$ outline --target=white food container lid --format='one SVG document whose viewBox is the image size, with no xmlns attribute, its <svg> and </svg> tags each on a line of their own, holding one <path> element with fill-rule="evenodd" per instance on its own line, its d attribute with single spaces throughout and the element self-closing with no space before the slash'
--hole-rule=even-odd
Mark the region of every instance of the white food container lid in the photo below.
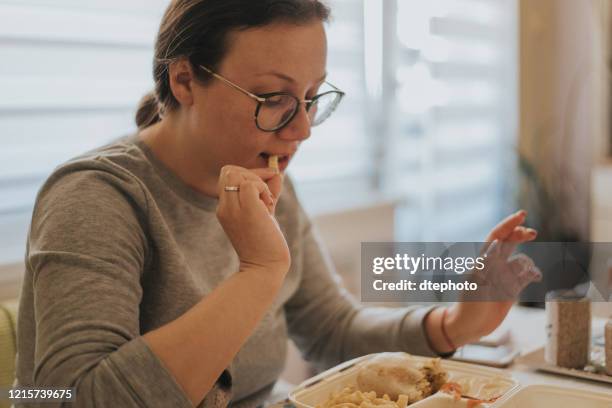
<svg viewBox="0 0 612 408">
<path fill-rule="evenodd" d="M 496 402 L 492 407 L 498 408 L 574 408 L 578 407 L 583 408 L 612 408 L 612 393 L 601 393 L 573 388 L 545 385 L 528 385 L 508 394 Z"/>
<path fill-rule="evenodd" d="M 323 404 L 334 392 L 338 392 L 348 386 L 355 386 L 359 366 L 378 354 L 369 354 L 343 363 L 305 381 L 289 394 L 290 401 L 298 408 L 313 408 L 319 404 Z M 517 390 L 520 384 L 506 372 L 498 369 L 443 359 L 440 364 L 449 374 L 449 381 L 467 377 L 491 379 L 496 378 L 505 390 L 504 396 Z M 411 404 L 410 408 L 447 407 L 459 408 L 467 406 L 466 400 L 456 401 L 449 395 L 441 393 L 437 393 L 418 402 Z M 416 363 L 429 361 L 432 357 L 410 356 Z M 482 407 L 493 406 L 489 404 L 481 404 Z"/>
</svg>

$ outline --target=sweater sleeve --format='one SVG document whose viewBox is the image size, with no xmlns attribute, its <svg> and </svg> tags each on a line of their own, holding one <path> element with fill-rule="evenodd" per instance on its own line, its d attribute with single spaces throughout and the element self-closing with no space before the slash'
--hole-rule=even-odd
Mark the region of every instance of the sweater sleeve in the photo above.
<svg viewBox="0 0 612 408">
<path fill-rule="evenodd" d="M 290 335 L 306 359 L 315 363 L 322 369 L 365 354 L 387 351 L 403 351 L 418 355 L 431 356 L 435 355 L 425 334 L 423 323 L 425 317 L 434 307 L 414 306 L 403 308 L 365 307 L 357 303 L 343 287 L 329 257 L 324 251 L 316 230 L 301 210 L 304 226 L 301 236 L 301 245 L 302 279 L 298 290 L 285 306 Z"/>
<path fill-rule="evenodd" d="M 76 398 L 70 407 L 155 407 L 159 406 L 192 407 L 191 403 L 176 381 L 142 339 L 139 324 L 139 307 L 142 295 L 141 276 L 146 264 L 147 242 L 141 212 L 146 210 L 146 200 L 139 184 L 129 177 L 96 169 L 57 175 L 44 186 L 39 195 L 30 230 L 26 263 L 33 280 L 36 338 L 32 387 L 76 387 Z"/>
</svg>

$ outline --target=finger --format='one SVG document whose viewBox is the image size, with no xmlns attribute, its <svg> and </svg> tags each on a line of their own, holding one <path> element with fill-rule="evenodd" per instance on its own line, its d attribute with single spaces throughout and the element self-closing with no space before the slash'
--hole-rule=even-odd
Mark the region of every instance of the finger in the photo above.
<svg viewBox="0 0 612 408">
<path fill-rule="evenodd" d="M 262 183 L 265 188 L 265 192 L 261 192 L 261 198 L 267 206 L 270 204 L 271 197 L 273 196 L 271 191 L 264 181 L 261 176 L 268 177 L 265 173 L 265 171 L 259 171 L 259 172 L 247 169 L 242 167 L 236 166 L 224 166 L 225 174 L 237 174 L 241 177 L 241 181 L 246 180 L 251 181 L 255 183 Z M 265 169 L 254 169 L 257 170 L 267 170 Z M 273 176 L 277 174 L 274 172 Z"/>
<path fill-rule="evenodd" d="M 249 170 L 241 170 L 241 175 L 247 180 L 255 182 L 263 182 L 264 184 L 268 183 L 263 178 L 253 172 Z"/>
<path fill-rule="evenodd" d="M 267 184 L 268 188 L 273 200 L 273 209 L 274 209 L 282 191 L 282 187 L 284 178 L 284 174 L 274 172 L 270 178 L 267 173 L 258 171 L 261 170 L 271 170 L 267 168 L 265 169 L 260 169 L 246 170 L 245 176 L 251 180 L 259 180 L 263 181 Z M 263 174 L 263 178 L 259 176 Z"/>
<path fill-rule="evenodd" d="M 229 191 L 225 191 L 225 187 L 233 186 L 231 187 L 240 186 L 245 180 L 244 176 L 234 168 L 228 167 L 221 170 L 221 175 L 218 184 L 219 205 L 220 209 L 227 210 L 234 212 L 240 210 L 239 192 Z"/>
<path fill-rule="evenodd" d="M 488 258 L 492 261 L 495 262 L 502 260 L 506 261 L 515 250 L 518 245 L 518 242 L 503 241 L 499 240 L 495 240 L 488 245 L 485 245 L 481 251 L 481 256 Z"/>
<path fill-rule="evenodd" d="M 265 198 L 267 199 L 267 196 L 271 196 L 274 202 L 274 206 L 279 195 L 282 183 L 282 177 L 280 181 L 277 181 L 277 179 L 282 176 L 275 172 L 270 173 L 273 175 L 268 174 L 268 171 L 274 169 L 263 168 L 265 169 L 252 169 L 238 168 L 242 175 L 248 180 L 256 182 L 263 182 L 267 185 L 268 193 Z M 275 191 L 272 190 L 273 187 Z"/>
<path fill-rule="evenodd" d="M 533 277 L 532 282 L 541 282 L 543 278 L 543 275 L 540 269 L 536 266 L 535 266 L 529 271 L 532 273 Z"/>
<path fill-rule="evenodd" d="M 487 243 L 496 239 L 501 240 L 506 240 L 511 234 L 515 228 L 524 222 L 527 213 L 523 209 L 509 216 L 496 225 L 491 232 L 487 238 Z"/>
<path fill-rule="evenodd" d="M 539 282 L 542 280 L 542 276 L 541 271 L 535 266 L 524 270 L 520 272 L 519 276 L 519 280 L 523 286 L 523 288 L 530 284 L 534 282 Z"/>
<path fill-rule="evenodd" d="M 240 192 L 239 196 L 241 209 L 253 209 L 262 208 L 271 214 L 274 205 L 272 196 L 266 184 L 262 181 L 244 180 L 240 186 Z"/>
<path fill-rule="evenodd" d="M 485 257 L 489 257 L 496 256 L 499 252 L 499 248 L 500 242 L 496 239 L 495 239 L 490 242 L 485 243 L 481 250 L 480 255 Z"/>
<path fill-rule="evenodd" d="M 267 184 L 273 197 L 275 203 L 275 205 L 278 200 L 282 191 L 282 187 L 284 179 L 284 175 L 281 173 L 279 173 L 267 181 Z"/>
<path fill-rule="evenodd" d="M 265 167 L 267 168 L 262 168 L 250 169 L 246 170 L 246 171 L 256 175 L 264 181 L 267 181 L 271 179 L 278 174 L 275 169 Z"/>
<path fill-rule="evenodd" d="M 511 233 L 508 237 L 506 241 L 520 242 L 520 243 L 534 240 L 537 236 L 537 231 L 534 229 L 521 226 L 517 226 Z"/>
<path fill-rule="evenodd" d="M 502 258 L 503 259 L 507 259 L 512 255 L 519 243 L 518 242 L 508 241 L 501 241 L 500 244 L 499 254 Z"/>
<path fill-rule="evenodd" d="M 262 168 L 248 169 L 243 167 L 232 165 L 227 165 L 222 167 L 221 173 L 229 171 L 238 173 L 243 174 L 246 178 L 253 179 L 259 179 L 264 181 L 268 180 L 273 177 L 276 173 L 274 169 L 266 168 Z"/>
<path fill-rule="evenodd" d="M 541 281 L 542 277 L 541 271 L 537 267 L 531 258 L 524 254 L 520 253 L 512 257 L 509 263 L 510 270 L 512 274 L 512 278 L 516 283 L 518 292 L 522 291 L 527 286 L 531 283 L 537 281 Z"/>
<path fill-rule="evenodd" d="M 242 174 L 248 181 L 255 183 L 260 191 L 260 198 L 269 209 L 273 211 L 275 204 L 275 200 L 273 195 L 267 183 L 263 181 L 260 177 L 250 172 Z"/>
<path fill-rule="evenodd" d="M 521 268 L 519 275 L 520 278 L 526 282 L 525 286 L 526 285 L 534 281 L 541 281 L 542 277 L 542 273 L 540 269 L 536 266 L 532 258 L 523 253 L 519 253 L 512 258 L 513 260 L 518 262 Z"/>
<path fill-rule="evenodd" d="M 538 233 L 533 229 L 519 226 L 514 229 L 506 239 L 502 242 L 500 254 L 505 258 L 509 257 L 516 249 L 519 244 L 535 239 Z"/>
<path fill-rule="evenodd" d="M 523 290 L 529 285 L 533 282 L 538 280 L 539 275 L 535 272 L 538 268 L 528 268 L 520 270 L 513 278 L 513 281 L 506 286 L 512 287 L 512 294 L 514 298 L 518 297 Z"/>
</svg>

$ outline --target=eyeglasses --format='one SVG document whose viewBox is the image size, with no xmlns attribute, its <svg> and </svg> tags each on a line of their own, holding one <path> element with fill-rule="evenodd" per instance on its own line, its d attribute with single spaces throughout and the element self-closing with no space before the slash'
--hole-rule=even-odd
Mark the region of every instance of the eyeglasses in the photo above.
<svg viewBox="0 0 612 408">
<path fill-rule="evenodd" d="M 278 92 L 256 95 L 248 91 L 206 67 L 200 64 L 199 67 L 214 77 L 248 96 L 257 102 L 254 117 L 257 128 L 263 131 L 269 132 L 278 131 L 284 127 L 295 117 L 299 110 L 301 104 L 303 103 L 310 120 L 311 127 L 317 126 L 326 120 L 334 111 L 344 96 L 346 94 L 330 83 L 325 82 L 334 89 L 315 96 L 312 99 L 300 100 L 293 95 L 285 92 Z"/>
</svg>

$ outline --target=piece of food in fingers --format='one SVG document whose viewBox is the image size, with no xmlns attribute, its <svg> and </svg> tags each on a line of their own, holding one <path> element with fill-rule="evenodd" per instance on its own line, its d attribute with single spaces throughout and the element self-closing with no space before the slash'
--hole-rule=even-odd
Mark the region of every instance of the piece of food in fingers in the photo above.
<svg viewBox="0 0 612 408">
<path fill-rule="evenodd" d="M 279 170 L 279 165 L 278 161 L 279 157 L 276 155 L 270 155 L 268 159 L 268 167 L 274 169 L 278 172 Z"/>
</svg>

